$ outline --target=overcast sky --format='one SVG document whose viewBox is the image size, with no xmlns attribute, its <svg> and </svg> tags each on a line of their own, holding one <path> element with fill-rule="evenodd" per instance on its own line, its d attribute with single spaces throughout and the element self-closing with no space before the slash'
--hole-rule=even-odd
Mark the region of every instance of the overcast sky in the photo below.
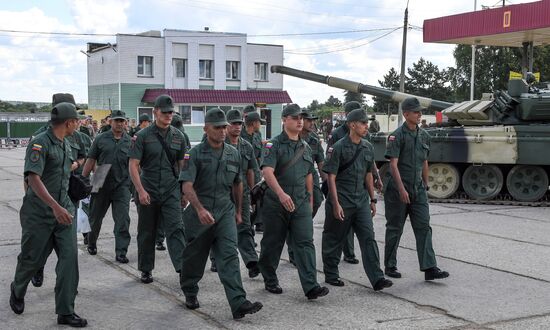
<svg viewBox="0 0 550 330">
<path fill-rule="evenodd" d="M 207 26 L 213 31 L 245 33 L 251 35 L 369 30 L 396 28 L 403 25 L 403 14 L 407 0 L 360 1 L 352 0 L 281 0 L 277 1 L 213 0 L 61 0 L 37 1 L 20 0 L 0 2 L 0 30 L 15 30 L 105 34 L 128 33 L 167 29 L 200 30 Z M 77 102 L 87 103 L 87 84 L 86 57 L 79 50 L 85 50 L 87 42 L 114 42 L 116 37 L 31 35 L 0 32 L 0 99 L 49 102 L 54 92 L 69 92 L 74 94 Z M 284 37 L 249 37 L 248 42 L 282 44 L 285 50 L 284 64 L 288 66 L 358 81 L 378 86 L 377 82 L 392 66 L 399 71 L 402 33 L 401 29 L 385 36 L 390 30 L 308 36 Z M 456 14 L 474 10 L 474 0 L 409 0 L 409 22 L 414 28 L 410 30 L 407 51 L 407 66 L 423 57 L 442 68 L 455 65 L 452 53 L 453 45 L 423 44 L 421 28 L 425 19 Z M 284 86 L 295 103 L 305 106 L 315 99 L 324 102 L 331 94 L 343 100 L 343 91 L 326 86 L 285 76 Z M 483 5 L 492 6 L 502 2 L 495 0 L 477 0 L 478 10 Z M 520 0 L 509 2 L 517 4 Z"/>
</svg>

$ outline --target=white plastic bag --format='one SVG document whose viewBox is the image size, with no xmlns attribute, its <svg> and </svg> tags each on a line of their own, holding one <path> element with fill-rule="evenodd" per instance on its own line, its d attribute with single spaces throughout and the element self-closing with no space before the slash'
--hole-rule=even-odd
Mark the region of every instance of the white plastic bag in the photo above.
<svg viewBox="0 0 550 330">
<path fill-rule="evenodd" d="M 77 232 L 80 233 L 87 233 L 91 232 L 91 228 L 90 226 L 88 217 L 82 208 L 82 203 L 87 201 L 85 200 L 87 199 L 80 201 L 78 210 L 77 211 Z"/>
</svg>

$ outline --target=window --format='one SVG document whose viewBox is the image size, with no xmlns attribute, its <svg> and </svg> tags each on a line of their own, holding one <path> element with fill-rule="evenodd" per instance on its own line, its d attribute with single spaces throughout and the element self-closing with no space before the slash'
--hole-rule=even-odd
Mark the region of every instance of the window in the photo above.
<svg viewBox="0 0 550 330">
<path fill-rule="evenodd" d="M 253 79 L 258 80 L 267 81 L 267 75 L 268 63 L 255 63 L 255 78 Z"/>
<path fill-rule="evenodd" d="M 203 79 L 213 79 L 213 61 L 211 60 L 199 60 L 199 77 Z"/>
<path fill-rule="evenodd" d="M 152 77 L 153 75 L 153 57 L 151 56 L 138 56 L 138 68 L 137 72 L 139 76 L 147 76 Z"/>
<path fill-rule="evenodd" d="M 240 79 L 239 64 L 241 63 L 238 61 L 226 61 L 226 78 L 230 80 L 236 80 Z"/>
<path fill-rule="evenodd" d="M 188 125 L 192 123 L 191 120 L 191 106 L 179 106 L 179 111 L 181 115 L 183 122 L 183 124 Z"/>
<path fill-rule="evenodd" d="M 185 76 L 185 67 L 186 61 L 185 59 L 173 58 L 173 74 L 175 78 L 184 78 Z"/>
<path fill-rule="evenodd" d="M 194 106 L 192 107 L 191 116 L 191 123 L 194 124 L 204 124 L 205 108 L 204 106 Z"/>
</svg>

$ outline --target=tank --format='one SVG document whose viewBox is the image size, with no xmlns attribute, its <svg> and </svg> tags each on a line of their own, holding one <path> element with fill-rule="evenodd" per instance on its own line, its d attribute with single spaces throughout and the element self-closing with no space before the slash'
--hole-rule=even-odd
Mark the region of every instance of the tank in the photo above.
<svg viewBox="0 0 550 330">
<path fill-rule="evenodd" d="M 550 89 L 537 89 L 530 79 L 526 80 L 510 80 L 508 90 L 484 94 L 481 100 L 467 101 L 456 104 L 417 96 L 422 106 L 440 110 L 447 117 L 448 121 L 425 129 L 431 135 L 431 147 L 429 157 L 429 195 L 431 199 L 443 200 L 497 201 L 501 203 L 511 202 L 526 203 L 533 205 L 546 205 L 549 200 L 550 146 Z M 341 89 L 387 98 L 399 102 L 412 95 L 330 76 L 326 76 L 282 66 L 271 66 L 271 72 L 284 74 L 324 84 Z M 382 174 L 388 170 L 387 161 L 384 156 L 387 133 L 379 132 L 371 136 L 375 149 L 375 159 Z"/>
</svg>

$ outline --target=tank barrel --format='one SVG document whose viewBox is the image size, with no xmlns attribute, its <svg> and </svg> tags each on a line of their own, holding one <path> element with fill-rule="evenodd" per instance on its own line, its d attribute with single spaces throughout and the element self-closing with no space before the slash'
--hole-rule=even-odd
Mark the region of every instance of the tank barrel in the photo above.
<svg viewBox="0 0 550 330">
<path fill-rule="evenodd" d="M 272 73 L 278 73 L 288 75 L 302 79 L 318 82 L 329 86 L 346 90 L 358 93 L 362 93 L 374 96 L 388 98 L 396 102 L 402 102 L 406 97 L 415 96 L 423 107 L 431 107 L 437 109 L 444 109 L 453 105 L 453 103 L 435 100 L 429 98 L 417 96 L 405 93 L 398 92 L 374 86 L 362 84 L 357 82 L 330 76 L 325 76 L 284 66 L 274 65 L 270 67 Z"/>
</svg>

